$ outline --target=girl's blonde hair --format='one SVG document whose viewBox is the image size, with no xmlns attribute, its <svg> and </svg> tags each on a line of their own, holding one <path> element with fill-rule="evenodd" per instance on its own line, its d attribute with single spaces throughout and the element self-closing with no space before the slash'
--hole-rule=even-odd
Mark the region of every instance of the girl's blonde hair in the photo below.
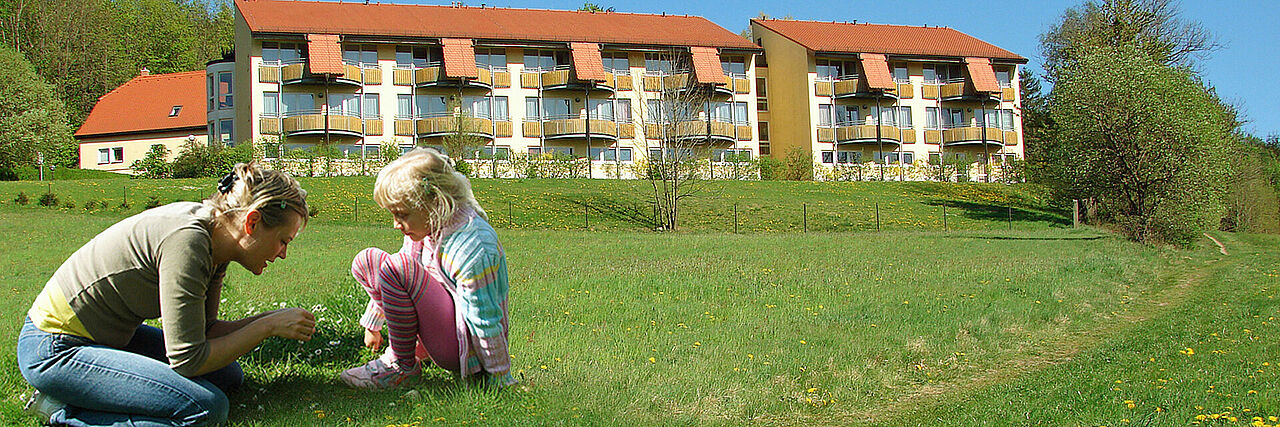
<svg viewBox="0 0 1280 427">
<path fill-rule="evenodd" d="M 396 207 L 425 211 L 429 228 L 434 232 L 443 227 L 456 212 L 465 207 L 469 207 L 486 220 L 487 216 L 476 201 L 468 179 L 456 170 L 452 160 L 432 149 L 418 148 L 409 152 L 382 168 L 375 181 L 374 194 L 375 201 L 382 207 L 389 210 Z"/>
<path fill-rule="evenodd" d="M 307 193 L 294 178 L 281 171 L 260 168 L 256 163 L 236 163 L 231 173 L 220 182 L 218 191 L 202 202 L 214 210 L 215 214 L 229 214 L 254 210 L 260 212 L 264 227 L 273 228 L 287 222 L 287 215 L 291 213 L 299 215 L 304 225 L 309 217 L 309 208 L 306 201 Z"/>
</svg>

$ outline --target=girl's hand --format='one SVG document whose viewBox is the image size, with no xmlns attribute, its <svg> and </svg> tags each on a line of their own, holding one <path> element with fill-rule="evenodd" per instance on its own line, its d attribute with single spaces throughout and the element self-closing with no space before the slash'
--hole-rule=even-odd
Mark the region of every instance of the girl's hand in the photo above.
<svg viewBox="0 0 1280 427">
<path fill-rule="evenodd" d="M 383 337 L 380 331 L 371 330 L 365 329 L 364 334 L 364 342 L 366 347 L 369 348 L 375 352 L 377 352 L 383 344 Z"/>
<path fill-rule="evenodd" d="M 289 339 L 304 341 L 310 340 L 315 331 L 315 319 L 313 314 L 306 310 L 299 308 L 290 308 L 275 311 L 262 318 L 268 324 L 271 335 Z"/>
</svg>

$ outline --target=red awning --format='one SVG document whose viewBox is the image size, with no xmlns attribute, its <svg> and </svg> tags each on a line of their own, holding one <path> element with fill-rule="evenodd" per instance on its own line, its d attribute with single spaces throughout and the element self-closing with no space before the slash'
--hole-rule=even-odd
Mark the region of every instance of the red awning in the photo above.
<svg viewBox="0 0 1280 427">
<path fill-rule="evenodd" d="M 456 78 L 480 78 L 475 60 L 475 51 L 471 39 L 454 39 L 446 38 L 441 40 L 442 46 L 445 77 Z"/>
<path fill-rule="evenodd" d="M 339 42 L 339 35 L 323 34 L 308 34 L 308 68 L 312 74 L 344 74 L 342 59 L 342 54 Z"/>
<path fill-rule="evenodd" d="M 1001 91 L 997 81 L 989 59 L 985 58 L 970 57 L 966 57 L 965 60 L 969 74 L 974 86 L 974 91 L 992 93 Z"/>
<path fill-rule="evenodd" d="M 727 83 L 726 77 L 723 70 L 717 49 L 708 47 L 690 47 L 695 75 L 695 79 L 700 83 L 723 84 Z"/>
<path fill-rule="evenodd" d="M 599 44 L 593 43 L 570 43 L 573 69 L 577 80 L 590 81 L 607 81 L 609 76 L 604 71 L 601 57 Z"/>
<path fill-rule="evenodd" d="M 873 90 L 895 90 L 896 86 L 890 74 L 886 58 L 884 54 L 863 53 L 859 55 L 863 71 L 867 81 L 868 87 Z"/>
</svg>

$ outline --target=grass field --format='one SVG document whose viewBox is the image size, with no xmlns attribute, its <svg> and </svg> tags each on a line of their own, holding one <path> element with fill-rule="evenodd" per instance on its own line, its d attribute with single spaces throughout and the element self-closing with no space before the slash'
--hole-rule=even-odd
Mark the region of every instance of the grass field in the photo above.
<svg viewBox="0 0 1280 427">
<path fill-rule="evenodd" d="M 845 183 L 764 181 L 714 182 L 684 205 L 680 221 L 682 230 L 698 232 L 733 232 L 736 205 L 739 232 L 866 231 L 877 230 L 877 206 L 880 230 L 932 231 L 953 230 L 1041 230 L 1070 226 L 1070 214 L 1050 207 L 1044 190 L 1030 185 L 954 184 L 920 182 Z M 612 230 L 653 230 L 653 214 L 645 196 L 651 191 L 648 182 L 629 180 L 596 180 L 480 179 L 473 181 L 477 198 L 488 210 L 495 227 L 507 229 Z M 216 179 L 145 180 L 91 179 L 85 180 L 42 182 L 0 182 L 0 205 L 12 205 L 19 192 L 27 194 L 33 206 L 41 194 L 52 191 L 64 203 L 70 199 L 81 213 L 88 201 L 98 206 L 86 212 L 117 217 L 141 210 L 153 197 L 159 204 L 179 200 L 199 200 L 213 191 Z M 311 193 L 309 201 L 318 211 L 317 220 L 338 224 L 386 224 L 391 218 L 372 201 L 373 177 L 301 178 L 301 182 Z M 129 209 L 119 207 L 127 200 Z M 948 211 L 945 224 L 941 213 Z"/>
<path fill-rule="evenodd" d="M 1280 238 L 1221 235 L 1232 255 L 1222 256 L 1211 243 L 1191 250 L 1144 247 L 1095 231 L 1064 228 L 1060 216 L 1040 212 L 1052 220 L 1015 222 L 1011 232 L 999 220 L 974 216 L 971 230 L 720 234 L 713 226 L 689 233 L 655 233 L 606 227 L 609 231 L 500 228 L 510 265 L 513 364 L 521 385 L 501 392 L 470 389 L 438 371 L 427 373 L 414 390 L 371 393 L 346 390 L 335 381 L 336 374 L 373 356 L 360 348 L 357 318 L 364 302 L 348 272 L 351 255 L 367 246 L 398 248 L 397 234 L 384 225 L 324 217 L 324 210 L 292 246 L 290 256 L 257 278 L 236 267 L 228 277 L 224 318 L 286 305 L 312 308 L 320 319 L 316 338 L 306 344 L 271 340 L 243 359 L 250 384 L 232 397 L 234 425 L 341 425 L 754 424 L 974 425 L 979 424 L 1100 425 L 1187 425 L 1203 414 L 1207 425 L 1244 425 L 1256 417 L 1280 416 L 1276 325 Z M 21 396 L 30 391 L 16 371 L 13 349 L 20 318 L 52 270 L 80 244 L 127 213 L 23 207 L 0 203 L 0 281 L 7 296 L 1 302 L 0 355 L 0 419 L 36 425 L 20 414 Z M 999 193 L 1000 187 L 956 187 L 952 195 L 926 196 L 928 188 L 884 183 L 846 194 L 868 201 L 916 190 L 915 202 L 978 197 L 964 191 Z M 327 179 L 306 182 L 316 198 L 368 183 Z M 566 197 L 578 197 L 571 182 L 534 182 Z M 498 181 L 478 184 L 482 198 L 501 194 Z M 778 195 L 741 191 L 741 197 L 763 204 Z M 831 199 L 841 191 L 813 183 L 811 192 Z M 816 200 L 803 191 L 809 183 L 776 183 L 795 186 L 796 200 Z M 553 198 L 531 196 L 525 206 Z M 161 181 L 154 188 L 188 185 Z M 0 196 L 17 192 L 4 184 Z"/>
</svg>

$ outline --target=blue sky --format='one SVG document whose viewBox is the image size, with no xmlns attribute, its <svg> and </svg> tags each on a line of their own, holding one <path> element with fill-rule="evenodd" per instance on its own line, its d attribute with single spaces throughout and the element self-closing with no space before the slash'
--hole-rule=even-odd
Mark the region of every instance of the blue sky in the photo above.
<svg viewBox="0 0 1280 427">
<path fill-rule="evenodd" d="M 824 0 L 808 1 L 759 1 L 593 0 L 597 4 L 622 12 L 688 14 L 702 16 L 736 33 L 748 27 L 748 20 L 762 12 L 773 17 L 791 16 L 797 19 L 836 21 L 852 21 L 907 25 L 939 25 L 952 27 L 1028 58 L 1033 70 L 1039 71 L 1042 59 L 1039 53 L 1038 36 L 1059 20 L 1062 12 L 1081 1 L 1025 1 L 989 0 L 980 2 L 899 0 L 895 1 Z M 1280 1 L 1250 0 L 1246 1 L 1182 1 L 1183 17 L 1198 21 L 1216 36 L 1225 47 L 1200 62 L 1200 71 L 1223 99 L 1240 108 L 1247 123 L 1244 129 L 1259 136 L 1280 133 L 1280 82 L 1271 82 L 1279 62 L 1275 59 L 1280 48 Z M 557 0 L 540 2 L 501 0 L 469 0 L 466 4 L 476 6 L 483 2 L 490 6 L 559 9 L 576 9 L 583 5 L 583 0 Z M 427 4 L 449 4 L 448 1 L 418 1 Z"/>
</svg>

